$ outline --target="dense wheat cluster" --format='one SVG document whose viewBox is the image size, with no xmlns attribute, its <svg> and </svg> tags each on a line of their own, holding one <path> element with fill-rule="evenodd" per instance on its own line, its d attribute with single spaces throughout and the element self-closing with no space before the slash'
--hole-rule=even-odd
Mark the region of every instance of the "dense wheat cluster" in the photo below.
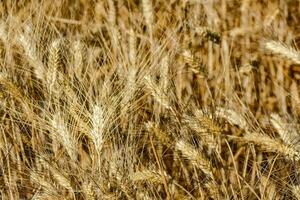
<svg viewBox="0 0 300 200">
<path fill-rule="evenodd" d="M 0 5 L 0 198 L 5 199 L 137 199 L 145 200 L 156 199 L 204 199 L 265 200 L 300 199 L 300 52 L 296 49 L 300 44 L 300 2 L 295 0 L 63 0 L 4 0 Z"/>
</svg>

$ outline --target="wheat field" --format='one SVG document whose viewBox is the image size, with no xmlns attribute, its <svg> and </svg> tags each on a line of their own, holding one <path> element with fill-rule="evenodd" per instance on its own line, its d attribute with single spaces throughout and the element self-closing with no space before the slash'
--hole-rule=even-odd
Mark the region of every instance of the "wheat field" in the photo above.
<svg viewBox="0 0 300 200">
<path fill-rule="evenodd" d="M 5 0 L 0 3 L 0 193 L 1 199 L 71 199 L 87 200 L 108 199 L 227 200 L 267 200 L 300 199 L 300 50 L 300 1 L 294 0 L 57 0 Z"/>
</svg>

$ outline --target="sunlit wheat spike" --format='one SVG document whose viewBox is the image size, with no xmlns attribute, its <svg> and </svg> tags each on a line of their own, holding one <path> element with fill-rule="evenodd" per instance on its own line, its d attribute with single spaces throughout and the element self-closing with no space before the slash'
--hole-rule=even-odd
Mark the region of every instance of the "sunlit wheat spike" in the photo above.
<svg viewBox="0 0 300 200">
<path fill-rule="evenodd" d="M 199 135 L 201 136 L 201 140 L 203 140 L 210 148 L 215 149 L 218 147 L 216 136 L 220 135 L 222 129 L 218 126 L 216 122 L 208 116 L 205 116 L 200 110 L 196 110 L 194 116 L 184 115 L 183 120 L 184 124 L 185 123 L 193 130 Z"/>
<path fill-rule="evenodd" d="M 74 136 L 68 129 L 66 125 L 65 121 L 61 114 L 62 113 L 57 112 L 59 113 L 54 114 L 51 122 L 52 126 L 54 129 L 54 134 L 53 136 L 57 138 L 61 142 L 63 146 L 66 150 L 71 159 L 75 161 L 76 159 L 77 161 L 77 150 L 76 152 L 77 146 L 77 142 Z"/>
<path fill-rule="evenodd" d="M 163 57 L 161 62 L 160 71 L 161 80 L 160 81 L 160 87 L 161 87 L 163 92 L 166 93 L 168 91 L 169 87 L 169 81 L 170 83 L 169 76 L 169 63 L 170 59 L 168 55 L 167 55 Z"/>
<path fill-rule="evenodd" d="M 219 126 L 215 120 L 208 116 L 203 113 L 202 110 L 197 109 L 194 113 L 195 117 L 203 128 L 204 128 L 209 132 L 210 132 L 215 135 L 219 135 L 220 134 L 222 130 L 220 126 Z"/>
<path fill-rule="evenodd" d="M 296 186 L 292 186 L 292 191 L 296 198 L 297 199 L 299 200 L 300 198 L 300 185 L 294 185 Z"/>
<path fill-rule="evenodd" d="M 83 70 L 84 66 L 84 61 L 86 57 L 85 49 L 83 44 L 84 43 L 79 40 L 77 40 L 72 43 L 73 60 L 74 70 L 77 77 L 80 77 L 81 75 L 81 71 Z"/>
<path fill-rule="evenodd" d="M 60 63 L 60 57 L 61 57 L 60 53 L 61 49 L 60 50 L 61 46 L 61 39 L 55 39 L 51 44 L 49 49 L 48 66 L 50 68 L 58 68 Z"/>
<path fill-rule="evenodd" d="M 53 167 L 50 167 L 50 169 L 52 173 L 53 177 L 59 185 L 66 189 L 71 191 L 72 193 L 73 191 L 73 189 L 70 181 L 68 177 L 67 177 L 58 170 Z"/>
<path fill-rule="evenodd" d="M 103 108 L 99 105 L 94 105 L 93 108 L 91 120 L 92 126 L 90 133 L 91 138 L 94 144 L 96 150 L 99 156 L 101 153 L 101 151 L 103 146 L 104 140 L 103 136 L 105 131 L 105 114 Z"/>
<path fill-rule="evenodd" d="M 49 88 L 49 90 L 51 93 L 54 88 L 55 84 L 57 84 L 57 77 L 59 74 L 59 70 L 61 59 L 60 50 L 61 52 L 61 40 L 59 39 L 55 39 L 51 44 L 49 49 L 48 64 L 48 68 L 46 74 L 46 79 L 47 85 Z"/>
<path fill-rule="evenodd" d="M 31 33 L 31 28 L 29 25 L 27 28 L 29 33 L 25 34 L 27 33 L 20 34 L 18 40 L 24 50 L 28 60 L 33 67 L 34 69 L 35 76 L 41 80 L 44 80 L 45 72 L 44 65 L 39 58 L 37 52 L 37 48 L 36 43 L 34 39 L 35 38 L 30 35 L 26 35 Z"/>
<path fill-rule="evenodd" d="M 110 25 L 115 25 L 116 21 L 116 10 L 114 0 L 108 0 L 108 8 L 109 6 L 108 15 L 108 21 L 112 24 Z"/>
<path fill-rule="evenodd" d="M 129 60 L 133 68 L 134 66 L 135 68 L 136 62 L 137 53 L 136 48 L 137 48 L 136 45 L 137 45 L 136 38 L 137 40 L 136 35 L 133 29 L 130 29 L 129 38 Z"/>
<path fill-rule="evenodd" d="M 48 181 L 50 180 L 45 180 L 44 177 L 41 176 L 41 173 L 37 173 L 36 171 L 31 171 L 30 176 L 31 181 L 40 186 L 49 194 L 55 195 L 57 191 L 55 190 L 57 190 L 54 185 L 50 182 Z"/>
<path fill-rule="evenodd" d="M 4 23 L 1 19 L 0 24 L 0 39 L 4 42 L 9 42 L 7 41 L 8 37 L 7 32 L 7 27 L 5 23 L 5 21 Z"/>
<path fill-rule="evenodd" d="M 150 31 L 152 31 L 153 21 L 154 23 L 154 17 L 152 5 L 152 0 L 142 0 L 142 5 L 143 13 L 145 20 L 146 23 Z"/>
<path fill-rule="evenodd" d="M 170 103 L 168 100 L 168 98 L 164 92 L 162 91 L 158 85 L 154 83 L 153 79 L 149 75 L 144 78 L 144 79 L 146 83 L 147 88 L 149 89 L 152 95 L 157 102 L 162 106 L 167 109 L 169 109 L 171 108 Z"/>
<path fill-rule="evenodd" d="M 87 182 L 87 181 L 82 184 L 82 189 L 84 196 L 86 200 L 93 200 L 95 199 L 95 195 L 93 190 L 93 186 L 92 182 Z"/>
<path fill-rule="evenodd" d="M 254 144 L 258 146 L 263 150 L 267 152 L 272 152 L 277 153 L 283 156 L 287 159 L 289 160 L 296 161 L 300 160 L 300 154 L 296 149 L 291 146 L 288 146 L 276 139 L 274 139 L 266 135 L 258 133 L 252 132 L 253 133 L 247 132 L 249 133 L 246 133 L 244 137 L 243 136 L 244 142 L 250 143 L 249 142 Z"/>
<path fill-rule="evenodd" d="M 211 178 L 213 178 L 213 174 L 212 169 L 213 169 L 209 160 L 206 159 L 202 153 L 201 153 L 191 145 L 182 140 L 181 140 L 176 143 L 176 149 L 178 149 L 183 155 L 183 156 L 191 162 L 191 164 L 200 169 L 207 175 Z"/>
<path fill-rule="evenodd" d="M 172 138 L 165 132 L 158 127 L 158 125 L 153 122 L 150 122 L 150 121 L 146 123 L 146 128 L 150 133 L 154 133 L 157 138 L 158 138 L 160 142 L 167 146 L 170 146 L 172 143 Z"/>
<path fill-rule="evenodd" d="M 32 31 L 30 30 L 33 29 L 29 26 L 27 26 L 26 29 L 30 31 L 27 31 L 27 33 L 21 34 L 19 36 L 19 41 L 24 49 L 26 54 L 30 59 L 34 61 L 37 60 L 37 55 L 36 44 L 33 37 L 32 39 L 30 36 L 31 35 L 26 35 L 29 34 L 31 34 Z"/>
<path fill-rule="evenodd" d="M 230 123 L 234 125 L 236 125 L 242 128 L 242 129 L 246 129 L 248 128 L 248 124 L 244 117 L 242 115 L 235 111 L 231 109 L 221 108 L 223 107 L 218 107 L 216 113 L 217 116 L 225 119 Z"/>
<path fill-rule="evenodd" d="M 268 50 L 274 53 L 282 56 L 289 59 L 294 62 L 298 64 L 300 64 L 300 54 L 298 51 L 291 47 L 286 45 L 286 44 L 276 41 L 272 40 L 268 41 L 267 40 L 264 44 L 264 47 Z"/>
<path fill-rule="evenodd" d="M 145 170 L 135 172 L 131 177 L 131 180 L 135 182 L 141 181 L 144 182 L 148 182 L 154 184 L 162 184 L 163 182 L 163 177 L 158 171 L 150 170 L 145 169 Z"/>
<path fill-rule="evenodd" d="M 289 124 L 282 119 L 278 114 L 273 113 L 272 115 L 271 113 L 271 118 L 270 120 L 273 126 L 277 131 L 281 138 L 285 143 L 286 145 L 295 147 L 296 148 L 300 151 L 300 145 L 299 147 L 300 138 L 299 134 L 297 131 L 296 127 L 293 127 L 292 124 Z"/>
</svg>

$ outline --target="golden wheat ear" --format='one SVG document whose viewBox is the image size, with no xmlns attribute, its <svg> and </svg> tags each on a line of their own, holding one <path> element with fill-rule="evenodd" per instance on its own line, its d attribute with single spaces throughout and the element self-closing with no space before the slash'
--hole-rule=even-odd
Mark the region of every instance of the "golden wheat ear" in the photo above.
<svg viewBox="0 0 300 200">
<path fill-rule="evenodd" d="M 239 126 L 241 128 L 245 130 L 249 129 L 248 128 L 248 124 L 246 120 L 242 115 L 235 111 L 234 110 L 221 107 L 217 107 L 216 112 L 216 116 L 222 118 L 226 119 L 230 124 Z"/>
<path fill-rule="evenodd" d="M 163 177 L 158 171 L 150 170 L 141 170 L 143 171 L 138 171 L 131 175 L 131 180 L 135 182 L 148 182 L 154 184 L 163 184 Z"/>
<path fill-rule="evenodd" d="M 77 161 L 77 141 L 73 134 L 71 133 L 66 125 L 65 119 L 63 118 L 62 114 L 58 112 L 59 113 L 54 114 L 51 121 L 51 124 L 53 128 L 52 137 L 55 138 L 54 142 L 56 141 L 60 141 L 67 153 L 73 161 Z"/>
<path fill-rule="evenodd" d="M 147 87 L 150 91 L 155 100 L 163 107 L 167 109 L 170 109 L 171 107 L 169 100 L 169 99 L 166 95 L 161 89 L 154 81 L 151 77 L 150 75 L 149 75 L 144 78 Z"/>
<path fill-rule="evenodd" d="M 266 41 L 264 42 L 264 46 L 265 48 L 273 53 L 278 54 L 278 55 L 283 57 L 289 59 L 295 63 L 300 64 L 300 54 L 298 51 L 291 47 L 281 42 L 276 41 L 272 40 L 268 41 Z"/>
<path fill-rule="evenodd" d="M 54 91 L 58 92 L 59 90 L 59 81 L 61 84 L 61 80 L 59 80 L 59 76 L 63 76 L 60 74 L 61 56 L 61 39 L 55 39 L 51 44 L 49 49 L 49 53 L 47 66 L 47 70 L 45 74 L 46 80 L 46 84 L 48 88 L 50 93 L 51 93 Z"/>
<path fill-rule="evenodd" d="M 191 163 L 191 164 L 200 169 L 207 175 L 212 178 L 213 178 L 213 168 L 210 162 L 202 153 L 197 150 L 191 145 L 182 140 L 179 141 L 175 143 L 177 144 L 175 145 L 176 149 L 180 151 L 184 157 L 190 161 Z"/>
<path fill-rule="evenodd" d="M 26 58 L 27 60 L 31 65 L 33 67 L 35 76 L 42 81 L 44 81 L 45 73 L 45 67 L 43 63 L 38 54 L 36 40 L 35 42 L 36 38 L 33 35 L 33 29 L 32 25 L 28 25 L 23 29 L 25 29 L 24 33 L 20 33 L 18 39 L 19 37 L 18 41 L 19 45 L 24 49 Z"/>
<path fill-rule="evenodd" d="M 99 105 L 94 105 L 92 109 L 92 113 L 91 122 L 92 126 L 90 131 L 90 135 L 89 135 L 94 145 L 94 149 L 95 148 L 98 155 L 99 157 L 101 154 L 102 149 L 103 147 L 104 141 L 105 125 L 106 121 L 104 114 L 104 109 Z"/>
<path fill-rule="evenodd" d="M 147 131 L 149 131 L 151 135 L 153 132 L 157 138 L 158 138 L 160 142 L 168 147 L 170 147 L 172 144 L 173 143 L 172 138 L 169 134 L 159 128 L 159 126 L 153 122 L 147 122 L 145 126 L 146 126 Z"/>
<path fill-rule="evenodd" d="M 300 136 L 297 130 L 296 125 L 296 124 L 289 123 L 282 118 L 277 114 L 274 113 L 272 114 L 270 119 L 271 123 L 276 130 L 279 135 L 286 145 L 292 146 L 299 151 L 300 151 Z"/>
<path fill-rule="evenodd" d="M 300 152 L 292 146 L 287 145 L 278 140 L 279 139 L 272 138 L 264 134 L 257 133 L 253 132 L 247 132 L 244 136 L 243 138 L 245 143 L 252 143 L 267 152 L 272 152 L 277 153 L 287 159 L 293 161 L 299 161 L 300 159 Z"/>
</svg>

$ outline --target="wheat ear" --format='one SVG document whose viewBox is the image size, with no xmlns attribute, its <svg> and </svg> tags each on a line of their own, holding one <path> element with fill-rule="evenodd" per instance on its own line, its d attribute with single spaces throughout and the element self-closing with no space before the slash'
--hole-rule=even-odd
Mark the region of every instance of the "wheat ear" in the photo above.
<svg viewBox="0 0 300 200">
<path fill-rule="evenodd" d="M 294 62 L 298 64 L 300 64 L 300 56 L 299 52 L 294 49 L 295 48 L 290 47 L 283 43 L 277 41 L 271 40 L 264 43 L 264 47 L 268 50 L 276 54 L 278 54 L 289 59 Z"/>
<path fill-rule="evenodd" d="M 293 161 L 297 161 L 300 160 L 300 153 L 295 149 L 291 146 L 288 146 L 284 144 L 280 141 L 276 139 L 274 139 L 266 135 L 261 134 L 257 133 L 253 133 L 247 132 L 243 138 L 245 142 L 249 142 L 254 144 L 258 146 L 263 150 L 267 151 L 268 152 L 274 152 L 284 156 L 286 158 Z"/>
<path fill-rule="evenodd" d="M 147 87 L 150 91 L 155 100 L 162 106 L 167 109 L 169 109 L 171 108 L 170 103 L 168 100 L 168 98 L 164 92 L 162 91 L 158 85 L 154 83 L 153 79 L 149 75 L 145 77 L 146 85 Z"/>
<path fill-rule="evenodd" d="M 101 151 L 103 146 L 104 140 L 103 136 L 105 129 L 105 118 L 103 108 L 99 105 L 94 105 L 91 119 L 92 127 L 90 132 L 90 136 L 93 142 L 95 148 L 98 155 L 101 155 Z"/>
<path fill-rule="evenodd" d="M 71 134 L 66 126 L 65 121 L 59 112 L 55 114 L 54 114 L 51 122 L 54 129 L 54 133 L 53 137 L 56 137 L 59 142 L 60 140 L 63 146 L 66 150 L 71 159 L 75 161 L 76 159 L 77 161 L 77 151 L 76 153 L 77 146 L 77 142 L 73 135 Z"/>
<path fill-rule="evenodd" d="M 287 145 L 296 147 L 299 151 L 300 150 L 299 141 L 300 141 L 300 137 L 297 131 L 296 127 L 292 127 L 292 124 L 289 124 L 282 119 L 278 114 L 273 113 L 272 115 L 271 113 L 271 118 L 270 120 L 273 126 L 277 131 L 281 138 L 284 142 Z"/>
<path fill-rule="evenodd" d="M 181 152 L 184 157 L 190 161 L 192 165 L 202 170 L 205 174 L 211 178 L 213 178 L 213 172 L 212 170 L 213 168 L 209 160 L 201 153 L 191 145 L 182 140 L 181 140 L 176 143 L 176 150 L 177 148 Z"/>
</svg>

